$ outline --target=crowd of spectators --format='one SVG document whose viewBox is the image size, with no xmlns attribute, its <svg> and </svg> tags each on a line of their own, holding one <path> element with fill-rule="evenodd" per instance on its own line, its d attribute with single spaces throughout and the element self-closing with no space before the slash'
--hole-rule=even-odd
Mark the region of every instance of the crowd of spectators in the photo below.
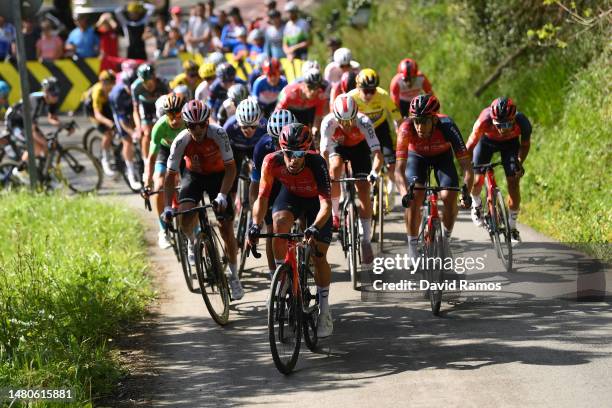
<svg viewBox="0 0 612 408">
<path fill-rule="evenodd" d="M 24 19 L 21 27 L 25 42 L 27 60 L 52 61 L 60 58 L 125 57 L 133 59 L 147 59 L 172 58 L 185 51 L 206 55 L 213 52 L 233 53 L 237 58 L 255 62 L 261 53 L 269 58 L 297 58 L 306 59 L 311 40 L 311 29 L 307 20 L 303 18 L 297 4 L 291 1 L 287 2 L 282 11 L 277 8 L 276 1 L 265 0 L 266 16 L 256 18 L 252 21 L 245 21 L 237 7 L 228 9 L 216 8 L 214 0 L 208 0 L 186 9 L 170 5 L 164 10 L 157 9 L 150 3 L 133 1 L 111 13 L 74 15 L 74 20 L 65 24 L 49 13 L 33 19 Z M 0 62 L 16 56 L 16 27 L 0 15 Z M 120 52 L 120 36 L 125 39 L 125 52 Z M 155 43 L 154 50 L 146 45 L 148 40 Z M 73 29 L 67 29 L 68 25 L 74 25 Z"/>
</svg>

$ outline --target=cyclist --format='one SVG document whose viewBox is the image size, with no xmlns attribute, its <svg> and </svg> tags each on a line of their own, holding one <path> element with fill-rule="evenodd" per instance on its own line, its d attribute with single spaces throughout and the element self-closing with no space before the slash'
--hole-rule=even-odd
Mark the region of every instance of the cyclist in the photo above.
<svg viewBox="0 0 612 408">
<path fill-rule="evenodd" d="M 176 76 L 168 85 L 173 89 L 180 85 L 186 85 L 189 89 L 192 95 L 195 94 L 196 89 L 202 81 L 202 79 L 199 74 L 199 69 L 198 64 L 191 60 L 185 60 L 182 65 L 184 71 Z"/>
<path fill-rule="evenodd" d="M 199 75 L 202 79 L 202 80 L 195 90 L 194 95 L 195 99 L 202 100 L 200 101 L 206 102 L 210 95 L 210 86 L 216 78 L 215 65 L 210 62 L 204 62 L 199 69 Z"/>
<path fill-rule="evenodd" d="M 389 170 L 390 185 L 389 186 L 389 197 L 395 197 L 392 193 L 395 165 L 395 137 L 401 116 L 397 108 L 386 91 L 379 87 L 380 78 L 374 69 L 367 68 L 360 71 L 356 79 L 357 88 L 349 92 L 348 95 L 353 97 L 358 106 L 358 110 L 368 116 L 372 122 L 378 139 L 380 143 L 385 162 Z M 394 123 L 394 130 L 391 129 L 389 123 L 391 119 Z"/>
<path fill-rule="evenodd" d="M 111 166 L 110 160 L 112 156 L 111 145 L 114 133 L 113 132 L 114 125 L 112 111 L 109 100 L 109 95 L 115 83 L 115 74 L 110 70 L 102 70 L 98 76 L 99 82 L 93 85 L 88 92 L 85 104 L 88 115 L 93 122 L 97 124 L 98 131 L 103 134 L 101 145 L 102 149 L 101 154 L 101 162 L 103 170 L 106 176 L 113 177 L 115 173 Z"/>
<path fill-rule="evenodd" d="M 145 63 L 139 66 L 137 70 L 138 78 L 131 86 L 131 93 L 133 104 L 133 115 L 136 127 L 141 134 L 141 149 L 144 157 L 148 157 L 148 151 L 150 140 L 151 131 L 155 120 L 155 102 L 161 95 L 169 93 L 169 89 L 167 85 L 161 78 L 157 77 L 153 66 Z"/>
<path fill-rule="evenodd" d="M 215 118 L 219 110 L 224 101 L 227 99 L 227 93 L 230 87 L 235 84 L 246 84 L 242 79 L 236 77 L 236 69 L 230 63 L 225 62 L 218 65 L 216 69 L 216 75 L 217 77 L 210 87 L 210 93 L 208 101 L 208 105 L 210 106 Z"/>
<path fill-rule="evenodd" d="M 426 76 L 419 70 L 416 62 L 409 58 L 404 58 L 398 65 L 396 74 L 392 79 L 390 85 L 390 95 L 403 117 L 407 117 L 411 100 L 415 97 L 421 94 L 433 94 L 432 88 L 430 83 Z"/>
<path fill-rule="evenodd" d="M 276 109 L 286 109 L 292 112 L 296 118 L 298 122 L 303 124 L 312 128 L 313 134 L 316 134 L 320 128 L 322 119 L 328 104 L 326 95 L 324 90 L 321 86 L 323 81 L 319 70 L 314 68 L 309 70 L 305 73 L 303 82 L 295 82 L 286 86 L 280 93 Z"/>
<path fill-rule="evenodd" d="M 0 80 L 0 121 L 4 121 L 5 116 L 6 112 L 10 106 L 9 104 L 8 97 L 11 89 L 8 83 L 4 81 Z"/>
<path fill-rule="evenodd" d="M 278 100 L 280 92 L 288 83 L 285 77 L 281 75 L 281 69 L 280 62 L 275 58 L 273 58 L 264 62 L 262 67 L 263 75 L 256 79 L 252 88 L 252 93 L 254 97 L 256 97 L 263 111 L 263 115 L 267 118 L 274 109 Z"/>
<path fill-rule="evenodd" d="M 483 110 L 475 123 L 467 144 L 468 149 L 473 152 L 475 166 L 489 163 L 494 152 L 500 152 L 508 185 L 509 226 L 511 230 L 512 240 L 520 242 L 520 235 L 517 229 L 516 224 L 520 206 L 520 178 L 524 174 L 523 165 L 529 152 L 532 127 L 530 122 L 524 114 L 518 111 L 512 99 L 505 97 L 499 97 L 492 102 L 490 106 Z M 484 179 L 482 170 L 476 169 L 476 181 L 471 191 L 472 199 L 472 207 L 471 214 L 473 222 L 479 226 L 483 226 L 482 213 L 482 204 L 480 195 Z"/>
<path fill-rule="evenodd" d="M 327 65 L 324 71 L 324 79 L 331 83 L 332 87 L 339 82 L 340 82 L 342 74 L 346 72 L 354 72 L 358 74 L 360 70 L 360 64 L 352 59 L 352 53 L 350 49 L 342 47 L 334 51 L 333 56 L 333 61 Z"/>
<path fill-rule="evenodd" d="M 356 80 L 357 74 L 353 70 L 342 73 L 340 81 L 335 84 L 331 87 L 330 94 L 330 111 L 333 111 L 333 104 L 338 95 L 345 93 L 348 93 L 356 87 Z"/>
<path fill-rule="evenodd" d="M 124 75 L 121 81 L 114 86 L 109 95 L 109 100 L 111 108 L 113 114 L 113 118 L 117 134 L 121 137 L 122 147 L 122 154 L 125 164 L 128 181 L 132 189 L 137 190 L 141 188 L 141 184 L 137 179 L 135 174 L 134 155 L 134 146 L 132 136 L 135 132 L 131 86 L 136 81 L 136 74 L 134 71 L 131 76 Z"/>
<path fill-rule="evenodd" d="M 220 126 L 224 126 L 227 120 L 235 114 L 237 106 L 250 95 L 247 86 L 244 84 L 234 84 L 228 89 L 227 94 L 227 99 L 224 100 L 217 113 L 217 121 Z"/>
<path fill-rule="evenodd" d="M 151 144 L 149 150 L 149 156 L 146 162 L 145 167 L 144 183 L 146 188 L 153 188 L 157 191 L 163 187 L 166 168 L 172 142 L 185 127 L 181 115 L 181 110 L 187 100 L 183 96 L 172 93 L 165 98 L 163 107 L 164 115 L 157 121 L 152 130 Z M 160 230 L 158 234 L 158 246 L 163 249 L 171 247 L 171 245 L 167 237 L 167 230 L 164 223 L 159 219 Z M 158 216 L 161 216 L 164 208 L 164 194 L 159 192 L 156 196 L 156 209 Z"/>
<path fill-rule="evenodd" d="M 164 186 L 164 191 L 171 191 L 175 186 L 175 181 L 182 159 L 185 159 L 185 168 L 181 176 L 179 197 L 179 211 L 184 211 L 195 207 L 202 198 L 205 191 L 217 207 L 217 215 L 224 217 L 220 221 L 220 230 L 229 260 L 228 265 L 232 275 L 229 281 L 233 300 L 240 300 L 244 293 L 237 274 L 237 246 L 233 228 L 234 209 L 231 202 L 227 198 L 236 175 L 236 165 L 227 135 L 223 128 L 209 123 L 211 109 L 200 100 L 191 100 L 182 107 L 182 117 L 186 127 L 174 140 L 170 149 Z M 191 264 L 195 263 L 194 248 L 197 223 L 197 215 L 189 214 L 179 218 L 180 228 L 188 238 L 188 257 Z M 172 195 L 166 194 L 164 212 L 162 216 L 164 222 L 169 223 L 172 212 Z"/>
<path fill-rule="evenodd" d="M 408 182 L 416 181 L 417 186 L 425 186 L 428 166 L 432 166 L 436 174 L 436 179 L 441 187 L 459 187 L 459 182 L 451 151 L 455 154 L 463 170 L 465 183 L 470 190 L 473 182 L 473 173 L 469 154 L 458 128 L 452 119 L 446 115 L 439 113 L 440 105 L 437 98 L 432 95 L 427 94 L 418 96 L 412 100 L 409 111 L 409 118 L 400 125 L 396 155 L 398 163 L 395 173 L 399 191 L 402 196 L 402 205 L 406 208 L 405 219 L 409 246 L 408 257 L 417 258 L 416 246 L 421 213 L 420 209 L 424 199 L 424 191 L 414 191 L 414 201 L 408 198 Z M 458 210 L 456 201 L 457 191 L 442 191 L 441 196 L 445 210 L 442 217 L 443 231 L 445 239 L 450 239 Z M 463 207 L 467 206 L 466 200 L 463 196 Z"/>
<path fill-rule="evenodd" d="M 359 222 L 361 237 L 361 252 L 363 264 L 371 264 L 373 260 L 373 254 L 370 241 L 370 234 L 372 214 L 372 205 L 370 197 L 370 186 L 368 181 L 372 182 L 376 181 L 378 173 L 384 164 L 384 159 L 380 150 L 380 145 L 373 128 L 372 121 L 365 115 L 358 112 L 356 104 L 352 98 L 345 94 L 340 94 L 334 102 L 333 112 L 326 115 L 322 123 L 321 151 L 329 165 L 331 179 L 338 179 L 342 176 L 345 159 L 350 162 L 354 177 L 360 177 L 367 176 L 368 180 L 355 182 L 358 199 Z M 338 230 L 340 223 L 339 215 L 340 187 L 339 183 L 332 183 L 332 205 L 333 229 Z M 371 154 L 374 156 L 373 164 L 370 158 Z"/>
<path fill-rule="evenodd" d="M 314 152 L 307 151 L 312 143 L 312 137 L 307 126 L 297 123 L 283 127 L 279 139 L 281 150 L 267 155 L 263 164 L 258 198 L 254 205 L 252 225 L 249 231 L 249 245 L 256 245 L 267 210 L 272 205 L 273 228 L 275 233 L 289 233 L 295 220 L 303 214 L 309 227 L 305 229 L 305 237 L 314 245 L 321 256 L 312 256 L 315 267 L 315 277 L 320 304 L 318 337 L 327 337 L 332 334 L 333 325 L 329 304 L 329 288 L 331 280 L 331 270 L 326 255 L 332 235 L 331 228 L 331 190 L 328 169 L 324 159 Z M 287 248 L 287 240 L 274 239 L 273 244 L 274 255 L 277 265 L 283 264 Z M 280 185 L 280 189 L 273 203 L 269 202 L 273 186 L 277 181 Z"/>
<path fill-rule="evenodd" d="M 281 130 L 284 126 L 297 122 L 294 116 L 289 110 L 277 110 L 272 113 L 267 123 L 267 134 L 260 139 L 255 146 L 253 154 L 253 169 L 251 173 L 251 181 L 252 191 L 258 192 L 261 176 L 261 171 L 264 159 L 267 154 L 272 153 L 280 149 L 278 141 Z M 266 252 L 270 278 L 272 278 L 276 266 L 272 250 L 272 239 L 266 239 Z M 264 219 L 267 231 L 272 232 L 272 216 L 271 209 L 269 207 Z M 270 195 L 269 201 L 273 202 L 278 192 L 278 184 L 273 189 Z"/>
</svg>

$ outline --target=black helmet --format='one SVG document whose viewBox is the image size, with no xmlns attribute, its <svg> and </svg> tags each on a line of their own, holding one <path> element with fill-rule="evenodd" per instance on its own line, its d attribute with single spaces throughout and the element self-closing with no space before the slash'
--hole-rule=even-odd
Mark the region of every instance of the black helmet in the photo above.
<svg viewBox="0 0 612 408">
<path fill-rule="evenodd" d="M 312 138 L 308 126 L 298 123 L 293 123 L 283 127 L 279 136 L 279 144 L 282 149 L 304 151 L 309 150 L 312 143 Z"/>
<path fill-rule="evenodd" d="M 55 77 L 51 76 L 52 77 L 45 78 L 41 83 L 41 87 L 43 91 L 56 95 L 60 93 L 60 91 L 58 81 Z"/>
<path fill-rule="evenodd" d="M 235 80 L 236 72 L 236 70 L 232 64 L 226 62 L 221 64 L 217 66 L 216 71 L 217 76 L 219 79 L 220 77 L 223 82 L 230 82 Z"/>
</svg>

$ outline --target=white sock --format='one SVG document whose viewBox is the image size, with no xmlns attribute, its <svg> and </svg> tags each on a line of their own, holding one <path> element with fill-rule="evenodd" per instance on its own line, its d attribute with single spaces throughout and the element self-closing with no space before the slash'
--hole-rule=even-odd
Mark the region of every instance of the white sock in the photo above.
<svg viewBox="0 0 612 408">
<path fill-rule="evenodd" d="M 481 206 L 482 205 L 482 201 L 480 195 L 476 195 L 470 194 L 472 199 L 472 208 L 476 208 Z"/>
<path fill-rule="evenodd" d="M 509 227 L 512 229 L 516 229 L 516 225 L 518 216 L 519 210 L 509 210 Z"/>
<path fill-rule="evenodd" d="M 134 165 L 132 161 L 125 160 L 126 169 L 128 173 L 129 174 L 134 175 Z"/>
<path fill-rule="evenodd" d="M 275 270 L 271 270 L 270 268 L 269 273 L 270 280 L 272 279 L 275 272 Z"/>
<path fill-rule="evenodd" d="M 416 236 L 407 235 L 408 243 L 408 256 L 411 258 L 415 258 L 418 256 L 417 253 L 417 241 L 418 237 Z"/>
<path fill-rule="evenodd" d="M 339 217 L 339 204 L 340 198 L 338 197 L 331 199 L 332 205 L 332 215 L 336 217 Z"/>
<path fill-rule="evenodd" d="M 108 161 L 109 158 L 111 153 L 110 150 L 111 149 L 103 149 L 101 153 L 102 155 L 102 160 L 107 161 Z"/>
<path fill-rule="evenodd" d="M 329 286 L 325 287 L 321 287 L 317 286 L 317 292 L 319 299 L 320 312 L 321 314 L 325 313 L 329 311 Z"/>
<path fill-rule="evenodd" d="M 359 218 L 359 227 L 360 231 L 361 239 L 363 242 L 368 243 L 370 242 L 371 226 L 371 220 L 367 218 Z"/>
</svg>

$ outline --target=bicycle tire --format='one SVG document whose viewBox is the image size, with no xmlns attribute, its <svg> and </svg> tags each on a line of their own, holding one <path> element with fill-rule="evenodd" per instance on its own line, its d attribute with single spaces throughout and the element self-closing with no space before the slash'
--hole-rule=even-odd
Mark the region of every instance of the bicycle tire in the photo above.
<svg viewBox="0 0 612 408">
<path fill-rule="evenodd" d="M 248 217 L 249 209 L 242 206 L 240 213 L 237 232 L 236 239 L 237 237 L 237 245 L 240 253 L 238 269 L 239 278 L 242 279 L 243 274 L 247 256 L 248 256 L 248 249 L 246 237 L 247 231 Z"/>
<path fill-rule="evenodd" d="M 496 188 L 493 207 L 495 211 L 495 220 L 494 241 L 498 256 L 507 272 L 512 272 L 512 257 L 513 259 L 511 236 L 509 225 L 508 213 L 506 207 L 501 191 Z"/>
<path fill-rule="evenodd" d="M 71 190 L 76 193 L 90 193 L 99 190 L 102 184 L 103 179 L 102 170 L 94 157 L 85 149 L 79 146 L 70 146 L 63 149 L 57 157 L 55 168 L 55 175 L 60 180 Z"/>
<path fill-rule="evenodd" d="M 428 267 L 427 267 L 429 283 L 441 284 L 444 280 L 444 272 L 443 265 L 440 265 L 440 268 L 436 268 L 436 264 L 435 259 L 439 259 L 444 260 L 446 255 L 444 240 L 442 233 L 441 224 L 439 219 L 434 219 L 432 225 L 433 227 L 433 231 L 429 231 L 430 237 L 427 247 L 428 253 L 427 251 L 428 258 L 434 258 L 434 262 L 428 262 Z M 429 288 L 429 298 L 432 312 L 434 316 L 439 316 L 440 312 L 443 290 L 438 286 L 433 290 Z"/>
<path fill-rule="evenodd" d="M 357 268 L 358 238 L 358 231 L 356 213 L 356 209 L 354 205 L 349 204 L 348 213 L 349 243 L 349 271 L 351 279 L 351 283 L 354 290 L 356 290 L 358 286 L 357 272 Z"/>
<path fill-rule="evenodd" d="M 193 284 L 193 273 L 192 266 L 189 262 L 188 257 L 188 240 L 184 233 L 180 230 L 176 230 L 174 234 L 177 242 L 179 257 L 179 261 L 188 288 L 191 293 L 196 292 Z M 196 268 L 196 275 L 197 273 L 197 266 Z"/>
<path fill-rule="evenodd" d="M 96 134 L 92 134 L 88 139 L 88 144 L 86 150 L 91 153 L 94 158 L 95 158 L 97 162 L 101 164 L 102 156 L 102 137 Z"/>
<path fill-rule="evenodd" d="M 371 192 L 372 214 L 371 228 L 370 239 L 371 242 L 375 242 L 379 239 L 376 233 L 376 229 L 378 225 L 379 203 L 380 203 L 379 194 L 380 176 L 372 187 Z"/>
<path fill-rule="evenodd" d="M 205 303 L 206 307 L 214 321 L 221 326 L 227 325 L 229 318 L 229 309 L 230 297 L 228 283 L 220 262 L 218 252 L 212 236 L 212 231 L 208 231 L 204 236 L 200 235 L 196 240 L 195 248 L 196 266 L 198 281 L 203 299 Z"/>
<path fill-rule="evenodd" d="M 94 152 L 90 150 L 89 150 L 91 143 L 91 138 L 95 136 L 99 136 L 101 140 L 101 134 L 98 130 L 96 126 L 92 126 L 87 129 L 83 135 L 82 142 L 82 147 L 87 150 L 95 156 Z"/>
<path fill-rule="evenodd" d="M 291 268 L 286 264 L 282 264 L 277 267 L 272 280 L 271 289 L 268 306 L 268 334 L 271 352 L 275 366 L 282 373 L 286 375 L 290 374 L 296 365 L 300 350 L 302 333 L 301 315 L 302 307 L 299 300 L 299 295 L 296 299 L 292 292 L 292 277 Z"/>
<path fill-rule="evenodd" d="M 301 270 L 300 276 L 301 288 L 301 295 L 303 306 L 302 325 L 303 335 L 305 343 L 309 350 L 313 352 L 317 350 L 318 340 L 317 329 L 318 325 L 319 305 L 316 282 L 310 266 Z M 299 248 L 297 265 L 303 265 L 304 248 Z"/>
<path fill-rule="evenodd" d="M 13 169 L 18 168 L 19 164 L 18 162 L 11 160 L 5 160 L 0 163 L 0 191 L 6 191 L 8 192 L 13 191 L 19 188 L 24 187 L 24 184 L 20 182 L 18 178 L 13 175 Z"/>
</svg>

